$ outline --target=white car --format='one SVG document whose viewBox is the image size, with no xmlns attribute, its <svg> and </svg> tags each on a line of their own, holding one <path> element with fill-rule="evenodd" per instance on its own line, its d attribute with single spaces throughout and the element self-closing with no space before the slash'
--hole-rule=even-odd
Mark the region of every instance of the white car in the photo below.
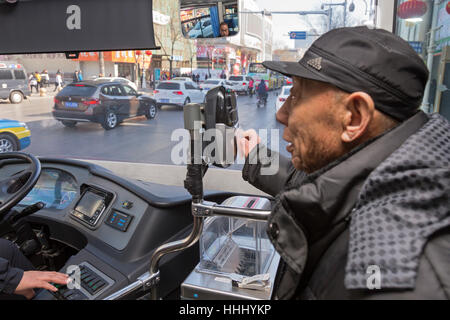
<svg viewBox="0 0 450 320">
<path fill-rule="evenodd" d="M 238 75 L 240 76 L 230 76 L 228 80 L 230 82 L 233 84 L 233 90 L 237 93 L 241 93 L 248 94 L 248 90 L 249 82 L 251 78 L 248 76 L 242 75 Z"/>
<path fill-rule="evenodd" d="M 207 80 L 201 84 L 200 83 L 200 88 L 202 88 L 205 92 L 205 93 L 209 90 L 218 86 L 222 86 L 226 89 L 232 91 L 234 91 L 233 84 L 230 82 L 224 79 L 213 79 L 213 78 Z"/>
<path fill-rule="evenodd" d="M 134 90 L 138 91 L 137 85 L 133 82 L 125 78 L 119 77 L 97 77 L 92 80 L 97 81 L 103 81 L 118 82 L 124 84 L 126 84 L 133 88 Z"/>
<path fill-rule="evenodd" d="M 188 77 L 175 77 L 170 80 L 181 81 L 192 81 L 192 79 Z"/>
<path fill-rule="evenodd" d="M 190 81 L 172 80 L 167 81 L 162 81 L 159 83 L 154 91 L 154 98 L 157 102 L 157 106 L 160 107 L 163 105 L 171 105 L 184 106 L 191 102 L 200 103 L 204 102 L 205 93 L 194 82 Z"/>
<path fill-rule="evenodd" d="M 278 111 L 284 103 L 290 94 L 290 91 L 292 87 L 292 85 L 288 85 L 290 86 L 283 86 L 281 89 L 281 91 L 276 100 L 276 112 L 278 112 Z"/>
</svg>

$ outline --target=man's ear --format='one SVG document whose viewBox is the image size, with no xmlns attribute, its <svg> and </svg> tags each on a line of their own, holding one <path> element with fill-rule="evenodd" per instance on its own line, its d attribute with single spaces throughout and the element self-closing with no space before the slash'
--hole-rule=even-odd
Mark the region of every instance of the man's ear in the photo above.
<svg viewBox="0 0 450 320">
<path fill-rule="evenodd" d="M 355 141 L 365 135 L 368 131 L 368 129 L 374 117 L 375 108 L 373 99 L 367 93 L 361 92 L 355 92 L 345 97 L 343 102 L 345 107 L 344 126 L 341 138 L 343 142 L 350 143 Z"/>
</svg>

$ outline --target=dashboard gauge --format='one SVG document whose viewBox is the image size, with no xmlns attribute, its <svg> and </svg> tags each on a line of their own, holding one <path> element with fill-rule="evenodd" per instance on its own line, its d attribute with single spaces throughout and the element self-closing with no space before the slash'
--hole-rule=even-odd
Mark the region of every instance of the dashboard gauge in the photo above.
<svg viewBox="0 0 450 320">
<path fill-rule="evenodd" d="M 71 204 L 78 194 L 78 186 L 72 175 L 58 169 L 47 169 L 42 169 L 40 177 L 37 183 L 24 199 L 18 205 L 28 206 L 40 201 L 45 203 L 45 208 L 50 208 L 60 210 L 67 208 Z"/>
</svg>

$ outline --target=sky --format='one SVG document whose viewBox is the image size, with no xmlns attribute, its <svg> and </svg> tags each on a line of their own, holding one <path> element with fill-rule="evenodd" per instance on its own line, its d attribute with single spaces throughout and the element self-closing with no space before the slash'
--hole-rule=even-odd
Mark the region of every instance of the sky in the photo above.
<svg viewBox="0 0 450 320">
<path fill-rule="evenodd" d="M 294 48 L 294 40 L 289 39 L 288 32 L 291 31 L 310 31 L 311 27 L 317 25 L 321 20 L 320 16 L 314 15 L 309 15 L 308 19 L 311 24 L 306 23 L 306 17 L 294 14 L 278 14 L 272 16 L 273 26 L 273 44 L 277 46 L 282 43 L 290 48 Z M 320 8 L 322 3 L 343 3 L 344 0 L 255 0 L 256 4 L 262 9 L 266 9 L 270 11 L 300 11 L 321 10 Z M 363 19 L 366 7 L 364 1 L 365 0 L 353 0 L 355 4 L 355 11 L 348 14 L 353 16 L 356 19 Z M 342 14 L 343 10 L 343 6 L 333 6 L 333 9 L 336 14 Z M 367 4 L 370 4 L 370 0 L 366 0 Z M 349 5 L 352 1 L 352 0 L 348 0 Z"/>
</svg>

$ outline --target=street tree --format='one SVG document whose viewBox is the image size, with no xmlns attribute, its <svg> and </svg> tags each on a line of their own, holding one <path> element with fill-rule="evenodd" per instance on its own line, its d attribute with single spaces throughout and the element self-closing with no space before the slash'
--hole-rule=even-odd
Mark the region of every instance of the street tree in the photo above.
<svg viewBox="0 0 450 320">
<path fill-rule="evenodd" d="M 164 31 L 169 33 L 170 37 L 168 43 L 161 40 L 159 34 L 155 31 L 155 37 L 159 45 L 163 51 L 165 56 L 167 56 L 169 61 L 169 67 L 170 77 L 172 77 L 172 70 L 174 53 L 177 42 L 181 40 L 182 36 L 180 29 L 180 23 L 179 19 L 175 19 L 176 15 L 170 18 L 170 20 L 168 24 L 164 26 L 165 30 Z"/>
</svg>

